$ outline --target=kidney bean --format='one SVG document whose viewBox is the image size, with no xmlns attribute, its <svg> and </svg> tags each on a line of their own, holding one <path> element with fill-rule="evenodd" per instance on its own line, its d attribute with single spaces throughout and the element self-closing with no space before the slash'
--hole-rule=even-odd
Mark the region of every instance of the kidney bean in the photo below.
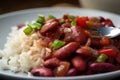
<svg viewBox="0 0 120 80">
<path fill-rule="evenodd" d="M 35 76 L 50 77 L 54 76 L 53 75 L 53 73 L 51 69 L 43 67 L 44 68 L 36 68 L 31 70 L 31 74 Z"/>
<path fill-rule="evenodd" d="M 63 17 L 64 20 L 68 19 L 69 14 L 64 14 Z"/>
<path fill-rule="evenodd" d="M 59 28 L 52 30 L 45 33 L 45 36 L 49 38 L 51 41 L 54 41 L 54 39 L 59 39 L 62 34 L 61 33 L 59 30 Z"/>
<path fill-rule="evenodd" d="M 80 43 L 81 44 L 85 44 L 88 38 L 88 37 L 84 30 L 81 28 L 77 26 L 71 28 L 72 31 L 71 36 L 74 41 Z"/>
<path fill-rule="evenodd" d="M 114 64 L 106 63 L 92 63 L 90 66 L 90 70 L 92 70 L 92 73 L 99 73 L 110 72 L 116 70 L 116 66 L 112 65 Z"/>
<path fill-rule="evenodd" d="M 72 33 L 67 32 L 69 33 L 65 33 L 64 40 L 67 44 L 68 43 L 74 40 L 72 39 L 71 34 Z"/>
<path fill-rule="evenodd" d="M 58 58 L 61 59 L 69 57 L 72 53 L 76 51 L 76 50 L 79 46 L 77 42 L 71 42 L 61 48 L 57 50 L 53 53 L 53 56 Z"/>
<path fill-rule="evenodd" d="M 90 59 L 90 58 L 97 57 L 99 55 L 97 51 L 97 50 L 91 48 L 86 46 L 82 47 L 76 50 L 76 54 L 77 53 L 82 56 Z"/>
<path fill-rule="evenodd" d="M 24 24 L 19 24 L 17 25 L 18 29 L 20 29 L 26 25 Z"/>
<path fill-rule="evenodd" d="M 77 70 L 75 68 L 71 68 L 71 70 L 70 68 L 66 74 L 66 76 L 76 76 L 77 74 Z"/>
<path fill-rule="evenodd" d="M 115 40 L 114 44 L 120 51 L 120 35 L 114 38 Z"/>
<path fill-rule="evenodd" d="M 108 57 L 108 58 L 107 62 L 113 64 L 115 63 L 115 58 L 111 57 Z"/>
<path fill-rule="evenodd" d="M 119 64 L 120 64 L 120 53 L 118 53 L 116 59 Z"/>
<path fill-rule="evenodd" d="M 49 59 L 44 62 L 44 66 L 49 68 L 53 68 L 59 66 L 60 62 L 60 60 L 56 58 L 53 58 Z"/>
<path fill-rule="evenodd" d="M 43 26 L 40 31 L 42 34 L 57 27 L 58 27 L 59 22 L 55 19 L 51 19 L 47 21 Z"/>
<path fill-rule="evenodd" d="M 72 63 L 75 69 L 77 69 L 79 71 L 84 71 L 86 68 L 86 63 L 80 56 L 76 56 L 72 59 Z"/>
<path fill-rule="evenodd" d="M 46 54 L 44 58 L 44 62 L 45 61 L 48 59 L 52 58 L 53 54 L 51 52 L 47 54 Z"/>
<path fill-rule="evenodd" d="M 88 69 L 85 74 L 86 75 L 91 75 L 92 73 L 93 72 L 89 69 Z"/>
<path fill-rule="evenodd" d="M 110 19 L 106 19 L 104 22 L 104 23 L 106 26 L 110 26 L 115 27 L 113 23 Z"/>
<path fill-rule="evenodd" d="M 71 24 L 69 23 L 66 23 L 62 24 L 63 29 L 64 28 L 67 28 L 71 26 Z"/>
<path fill-rule="evenodd" d="M 101 22 L 105 21 L 104 17 L 101 16 L 98 18 L 100 22 Z"/>
<path fill-rule="evenodd" d="M 101 38 L 92 38 L 91 41 L 91 46 L 94 48 L 101 48 L 102 47 L 101 42 L 100 43 Z"/>
<path fill-rule="evenodd" d="M 90 48 L 88 47 L 82 47 L 78 49 L 77 48 L 76 53 L 77 53 L 85 57 L 92 57 L 93 55 L 93 54 Z"/>
</svg>

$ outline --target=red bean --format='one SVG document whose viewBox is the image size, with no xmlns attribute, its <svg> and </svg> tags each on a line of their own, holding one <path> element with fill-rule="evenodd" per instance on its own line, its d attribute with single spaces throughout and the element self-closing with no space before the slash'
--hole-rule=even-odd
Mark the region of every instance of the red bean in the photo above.
<svg viewBox="0 0 120 80">
<path fill-rule="evenodd" d="M 86 43 L 86 42 L 88 38 L 88 37 L 85 32 L 82 28 L 78 28 L 77 26 L 70 28 L 72 29 L 72 33 L 71 36 L 74 41 L 79 43 L 82 44 Z"/>
<path fill-rule="evenodd" d="M 50 53 L 45 55 L 44 60 L 45 61 L 48 59 L 52 58 L 52 54 L 53 55 L 50 51 Z"/>
<path fill-rule="evenodd" d="M 40 31 L 42 34 L 57 27 L 58 27 L 59 22 L 55 19 L 50 19 L 52 20 L 48 20 L 43 26 Z"/>
<path fill-rule="evenodd" d="M 76 56 L 72 59 L 72 63 L 75 69 L 77 69 L 79 71 L 84 71 L 86 68 L 86 63 L 80 56 Z"/>
<path fill-rule="evenodd" d="M 118 53 L 116 59 L 119 64 L 120 64 L 120 53 Z"/>
<path fill-rule="evenodd" d="M 116 70 L 116 66 L 112 65 L 114 64 L 106 63 L 92 63 L 90 66 L 90 70 L 92 70 L 92 73 L 97 73 L 110 72 Z"/>
<path fill-rule="evenodd" d="M 115 27 L 113 23 L 110 19 L 107 19 L 104 21 L 105 25 Z"/>
<path fill-rule="evenodd" d="M 92 73 L 93 72 L 89 69 L 88 69 L 85 74 L 87 75 L 91 75 Z"/>
<path fill-rule="evenodd" d="M 82 56 L 88 58 L 98 57 L 99 53 L 98 55 L 98 51 L 92 48 L 85 46 L 83 47 L 82 47 L 76 50 L 76 54 L 77 53 Z"/>
<path fill-rule="evenodd" d="M 63 16 L 64 21 L 65 20 L 69 18 L 67 17 L 70 15 L 66 14 L 64 15 Z"/>
<path fill-rule="evenodd" d="M 76 76 L 77 74 L 77 70 L 75 68 L 71 68 L 70 71 L 69 69 L 66 75 L 67 76 Z"/>
<path fill-rule="evenodd" d="M 100 22 L 101 22 L 105 21 L 104 17 L 101 16 L 98 18 Z"/>
<path fill-rule="evenodd" d="M 44 68 L 36 68 L 31 70 L 31 74 L 35 76 L 50 77 L 53 76 L 53 73 L 51 69 L 43 67 Z"/>
<path fill-rule="evenodd" d="M 76 50 L 79 46 L 77 42 L 71 42 L 61 48 L 55 51 L 53 55 L 55 56 L 53 57 L 56 57 L 60 59 L 66 58 L 70 56 L 72 53 L 76 51 Z"/>
<path fill-rule="evenodd" d="M 70 23 L 66 23 L 62 24 L 62 27 L 67 28 L 71 26 Z"/>
<path fill-rule="evenodd" d="M 56 28 L 54 29 L 53 29 L 45 33 L 45 36 L 49 38 L 49 39 L 53 41 L 55 39 L 59 39 L 62 34 L 61 33 L 59 29 L 60 28 Z"/>
<path fill-rule="evenodd" d="M 78 49 L 77 48 L 76 52 L 81 55 L 85 57 L 92 57 L 93 55 L 93 54 L 90 48 L 88 47 L 82 47 Z"/>
<path fill-rule="evenodd" d="M 26 25 L 24 24 L 19 24 L 17 25 L 18 29 L 20 29 Z"/>
<path fill-rule="evenodd" d="M 91 46 L 95 48 L 101 48 L 102 47 L 101 42 L 100 43 L 101 38 L 92 38 L 91 41 Z"/>
<path fill-rule="evenodd" d="M 50 59 L 49 59 L 44 62 L 44 66 L 50 68 L 54 68 L 58 66 L 59 66 L 60 62 L 60 60 L 56 58 L 52 58 Z"/>
<path fill-rule="evenodd" d="M 115 58 L 111 57 L 108 57 L 108 58 L 107 62 L 113 64 L 115 63 Z"/>
</svg>

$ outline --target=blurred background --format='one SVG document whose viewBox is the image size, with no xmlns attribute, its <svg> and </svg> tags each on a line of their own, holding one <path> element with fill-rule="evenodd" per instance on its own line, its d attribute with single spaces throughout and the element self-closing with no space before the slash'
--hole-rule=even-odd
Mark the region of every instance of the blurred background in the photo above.
<svg viewBox="0 0 120 80">
<path fill-rule="evenodd" d="M 82 8 L 80 7 L 84 8 L 87 8 L 96 9 L 112 12 L 118 14 L 120 14 L 120 9 L 119 4 L 120 6 L 120 0 L 0 0 L 0 14 L 2 14 L 18 10 L 28 9 L 30 8 L 34 8 L 49 7 L 75 7 Z"/>
<path fill-rule="evenodd" d="M 57 7 L 62 5 L 63 6 L 72 6 L 79 7 L 79 3 L 78 0 L 0 0 L 0 14 L 1 14 L 13 11 L 27 9 L 32 8 L 47 7 L 53 7 L 53 6 Z"/>
</svg>

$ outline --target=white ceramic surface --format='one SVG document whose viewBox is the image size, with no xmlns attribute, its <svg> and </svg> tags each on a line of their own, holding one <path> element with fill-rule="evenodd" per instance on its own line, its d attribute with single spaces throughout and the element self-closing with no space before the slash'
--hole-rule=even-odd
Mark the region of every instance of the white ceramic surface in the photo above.
<svg viewBox="0 0 120 80">
<path fill-rule="evenodd" d="M 36 20 L 38 14 L 42 14 L 46 16 L 50 14 L 52 14 L 56 16 L 57 17 L 61 17 L 63 14 L 68 13 L 72 15 L 87 16 L 103 16 L 103 17 L 112 19 L 115 24 L 115 25 L 120 27 L 120 15 L 118 15 L 106 12 L 99 11 L 93 10 L 82 9 L 74 8 L 66 8 L 62 9 L 58 8 L 38 8 L 36 9 L 32 9 L 19 11 L 11 13 L 0 15 L 0 49 L 2 49 L 4 44 L 6 41 L 6 37 L 10 31 L 11 26 L 14 26 L 18 24 L 23 23 L 27 21 L 31 21 Z M 48 77 L 50 78 L 44 77 L 31 77 L 26 75 L 28 74 L 22 73 L 14 73 L 10 71 L 8 71 L 0 70 L 0 78 L 2 77 L 8 79 L 25 80 L 42 80 L 40 79 L 45 80 L 103 80 L 101 79 L 106 80 L 120 76 L 120 70 L 118 71 L 111 72 L 107 73 L 92 75 L 86 76 L 67 77 L 61 77 L 57 78 L 51 77 L 52 78 Z"/>
</svg>

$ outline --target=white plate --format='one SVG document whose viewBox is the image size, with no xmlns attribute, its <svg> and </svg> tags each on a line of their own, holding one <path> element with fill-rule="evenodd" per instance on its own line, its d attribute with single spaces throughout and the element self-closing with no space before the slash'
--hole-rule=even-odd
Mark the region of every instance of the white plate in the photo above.
<svg viewBox="0 0 120 80">
<path fill-rule="evenodd" d="M 120 28 L 120 15 L 115 14 L 101 11 L 91 10 L 76 8 L 63 8 L 65 9 L 59 8 L 38 8 L 36 9 L 31 9 L 19 11 L 6 14 L 0 15 L 0 49 L 2 49 L 4 44 L 6 41 L 6 37 L 10 31 L 10 27 L 13 26 L 14 26 L 21 23 L 25 23 L 27 21 L 31 21 L 36 20 L 38 14 L 42 14 L 46 16 L 50 14 L 55 15 L 57 17 L 62 17 L 63 14 L 68 13 L 72 15 L 87 16 L 102 16 L 106 18 L 110 18 L 115 24 L 115 26 L 119 26 Z M 21 73 L 13 73 L 9 71 L 0 70 L 0 77 L 6 78 L 8 79 L 13 78 L 19 80 L 17 79 L 24 80 L 22 79 L 27 80 L 38 80 L 42 79 L 49 80 L 96 80 L 100 79 L 98 80 L 105 79 L 103 80 L 107 79 L 107 80 L 112 78 L 120 76 L 120 70 L 118 71 L 111 72 L 107 73 L 92 75 L 86 76 L 68 77 L 63 77 L 57 78 L 51 77 L 53 78 L 48 77 L 50 78 L 44 77 L 28 77 L 27 74 Z"/>
</svg>

